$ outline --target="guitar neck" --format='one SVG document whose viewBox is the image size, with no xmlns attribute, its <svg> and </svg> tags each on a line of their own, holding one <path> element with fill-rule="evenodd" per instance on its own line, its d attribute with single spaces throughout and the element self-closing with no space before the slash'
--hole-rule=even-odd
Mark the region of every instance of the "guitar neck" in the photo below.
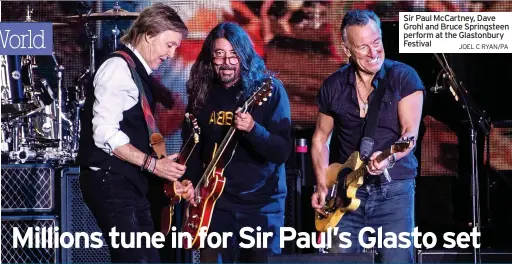
<svg viewBox="0 0 512 264">
<path fill-rule="evenodd" d="M 231 126 L 229 130 L 221 143 L 217 149 L 216 149 L 212 159 L 203 174 L 200 180 L 198 185 L 196 186 L 196 190 L 207 178 L 213 171 L 222 157 L 225 151 L 229 145 L 236 131 L 236 127 Z M 266 101 L 267 95 L 270 96 L 271 86 L 271 81 L 269 82 L 264 82 L 264 85 L 258 89 L 258 91 L 251 95 L 244 103 L 240 108 L 240 113 L 245 113 L 249 111 L 249 107 L 251 107 L 256 104 L 260 104 L 264 101 Z M 230 154 L 233 155 L 234 151 Z"/>
<path fill-rule="evenodd" d="M 201 182 L 206 179 L 206 177 L 212 173 L 218 162 L 222 156 L 228 145 L 231 141 L 235 132 L 236 132 L 236 129 L 233 125 L 229 130 L 221 143 L 218 148 L 215 152 L 211 161 L 203 174 L 199 182 Z"/>
<path fill-rule="evenodd" d="M 183 146 L 180 152 L 178 160 L 178 163 L 182 165 L 185 165 L 190 157 L 196 145 L 194 139 L 193 140 L 194 134 L 193 135 L 192 133 Z"/>
<path fill-rule="evenodd" d="M 384 160 L 388 158 L 388 157 L 392 155 L 391 148 L 384 150 L 383 152 L 378 155 L 376 159 L 379 163 Z"/>
</svg>

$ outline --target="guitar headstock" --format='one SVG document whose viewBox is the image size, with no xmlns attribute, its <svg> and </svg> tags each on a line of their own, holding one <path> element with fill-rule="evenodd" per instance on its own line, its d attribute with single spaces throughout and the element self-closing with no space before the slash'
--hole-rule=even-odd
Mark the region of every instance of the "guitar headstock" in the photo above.
<svg viewBox="0 0 512 264">
<path fill-rule="evenodd" d="M 199 141 L 199 136 L 201 132 L 201 130 L 198 124 L 197 119 L 194 115 L 190 113 L 186 113 L 185 116 L 187 120 L 187 122 L 191 124 L 191 127 L 194 134 L 194 139 L 195 143 L 198 143 Z"/>
<path fill-rule="evenodd" d="M 402 138 L 398 141 L 393 144 L 391 148 L 391 153 L 395 153 L 404 152 L 410 147 L 412 146 L 414 141 L 414 137 L 411 137 L 407 138 Z"/>
<path fill-rule="evenodd" d="M 257 105 L 262 105 L 272 94 L 272 79 L 270 78 L 263 82 L 260 88 L 246 101 L 242 107 L 242 112 L 245 112 L 250 106 Z"/>
</svg>

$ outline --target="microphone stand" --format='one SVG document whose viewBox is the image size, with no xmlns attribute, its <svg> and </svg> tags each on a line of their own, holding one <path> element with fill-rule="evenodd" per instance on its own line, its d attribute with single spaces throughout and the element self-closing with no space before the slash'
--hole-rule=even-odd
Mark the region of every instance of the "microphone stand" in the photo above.
<svg viewBox="0 0 512 264">
<path fill-rule="evenodd" d="M 62 112 L 64 105 L 62 91 L 63 91 L 62 82 L 62 73 L 64 69 L 64 67 L 60 64 L 58 62 L 55 56 L 55 52 L 53 52 L 52 57 L 56 65 L 55 70 L 57 71 L 58 83 L 58 106 L 57 104 L 58 110 L 57 108 L 58 114 L 58 136 L 57 138 L 59 139 L 58 150 L 59 154 L 62 152 L 63 148 L 63 112 Z"/>
<path fill-rule="evenodd" d="M 80 18 L 84 24 L 86 34 L 89 42 L 88 41 L 89 49 L 89 59 L 90 67 L 89 65 L 90 76 L 92 77 L 94 74 L 96 69 L 95 68 L 96 63 L 95 59 L 95 55 L 96 41 L 98 40 L 98 36 L 92 32 L 92 31 L 89 26 L 89 20 L 88 22 L 89 16 L 90 16 L 93 9 L 93 7 L 86 3 L 82 2 L 80 4 L 87 9 L 87 13 L 85 14 L 85 18 L 84 16 L 78 9 L 77 12 Z"/>
<path fill-rule="evenodd" d="M 468 116 L 470 126 L 471 158 L 471 186 L 472 208 L 472 214 L 473 228 L 476 228 L 476 232 L 481 232 L 480 221 L 480 207 L 479 190 L 478 171 L 477 148 L 477 131 L 475 128 L 475 123 L 483 134 L 487 135 L 490 129 L 490 121 L 484 112 L 478 109 L 476 105 L 465 88 L 463 87 L 462 82 L 458 83 L 453 71 L 449 65 L 444 54 L 442 54 L 444 61 L 440 58 L 438 54 L 434 54 L 434 55 L 446 73 L 450 84 L 450 90 L 455 97 L 456 101 L 460 103 L 462 107 L 466 112 Z M 473 256 L 474 263 L 481 263 L 481 256 L 480 248 L 473 247 Z"/>
</svg>

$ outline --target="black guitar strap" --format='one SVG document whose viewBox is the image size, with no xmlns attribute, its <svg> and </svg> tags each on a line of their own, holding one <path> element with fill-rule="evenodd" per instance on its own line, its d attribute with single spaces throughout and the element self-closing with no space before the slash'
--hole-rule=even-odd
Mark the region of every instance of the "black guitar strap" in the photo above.
<svg viewBox="0 0 512 264">
<path fill-rule="evenodd" d="M 376 88 L 375 92 L 371 98 L 368 112 L 366 116 L 365 122 L 363 128 L 363 137 L 361 141 L 360 150 L 360 156 L 361 160 L 366 161 L 369 159 L 373 152 L 374 140 L 373 140 L 377 125 L 379 120 L 380 112 L 380 108 L 381 102 L 387 86 L 387 82 L 384 80 L 380 80 Z"/>
</svg>

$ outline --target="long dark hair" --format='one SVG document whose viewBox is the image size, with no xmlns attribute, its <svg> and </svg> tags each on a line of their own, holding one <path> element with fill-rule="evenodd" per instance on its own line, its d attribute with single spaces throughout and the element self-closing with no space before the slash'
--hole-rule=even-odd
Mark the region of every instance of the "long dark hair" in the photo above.
<svg viewBox="0 0 512 264">
<path fill-rule="evenodd" d="M 272 74 L 266 69 L 263 59 L 256 53 L 251 40 L 245 31 L 239 25 L 230 22 L 226 22 L 218 25 L 210 32 L 203 44 L 203 47 L 191 69 L 189 80 L 187 82 L 187 91 L 189 95 L 189 100 L 190 110 L 197 115 L 207 99 L 209 91 L 217 81 L 215 70 L 213 66 L 213 46 L 216 39 L 223 38 L 227 39 L 233 47 L 239 58 L 241 78 L 245 97 L 254 92 L 263 81 Z"/>
</svg>

